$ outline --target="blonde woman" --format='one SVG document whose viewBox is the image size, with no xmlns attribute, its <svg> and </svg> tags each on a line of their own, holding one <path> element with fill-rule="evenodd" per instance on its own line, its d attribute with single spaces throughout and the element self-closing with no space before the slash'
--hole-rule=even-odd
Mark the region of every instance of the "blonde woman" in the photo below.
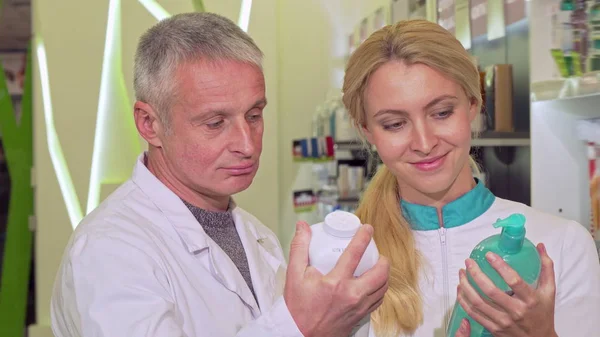
<svg viewBox="0 0 600 337">
<path fill-rule="evenodd" d="M 436 24 L 421 20 L 399 22 L 373 33 L 353 54 L 349 60 L 343 86 L 344 102 L 357 126 L 368 142 L 375 145 L 384 165 L 377 173 L 364 195 L 357 212 L 363 223 L 373 224 L 375 240 L 381 253 L 391 261 L 389 288 L 382 304 L 371 316 L 369 335 L 379 337 L 408 335 L 418 337 L 444 336 L 450 313 L 457 298 L 466 311 L 496 337 L 600 336 L 596 318 L 600 312 L 600 264 L 591 236 L 580 224 L 537 211 L 525 205 L 496 197 L 472 175 L 473 162 L 469 154 L 471 143 L 470 125 L 479 114 L 481 102 L 478 72 L 464 48 L 451 34 Z M 513 297 L 494 287 L 468 256 L 479 241 L 500 231 L 491 225 L 499 218 L 504 218 L 513 213 L 526 215 L 527 237 L 537 245 L 543 264 L 538 288 L 534 289 L 526 284 L 496 256 L 488 256 L 488 260 L 514 290 Z M 469 272 L 492 301 L 485 302 L 467 282 L 465 272 Z M 464 323 L 457 336 L 470 336 L 470 324 Z"/>
</svg>

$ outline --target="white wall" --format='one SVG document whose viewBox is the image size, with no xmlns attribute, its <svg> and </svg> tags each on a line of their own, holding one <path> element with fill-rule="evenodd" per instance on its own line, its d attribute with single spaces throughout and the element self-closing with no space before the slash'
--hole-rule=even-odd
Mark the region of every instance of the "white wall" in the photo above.
<svg viewBox="0 0 600 337">
<path fill-rule="evenodd" d="M 47 56 L 54 122 L 80 205 L 85 210 L 87 198 L 99 96 L 109 0 L 93 1 L 62 0 L 57 2 L 49 1 L 33 1 L 34 30 L 37 36 L 43 38 Z M 38 324 L 30 330 L 32 336 L 51 336 L 49 328 L 49 304 L 54 278 L 64 249 L 72 229 L 46 143 L 46 131 L 38 65 L 34 63 L 34 151 L 36 190 L 35 209 L 38 221 L 35 235 L 36 253 L 36 288 L 37 296 L 36 311 Z M 276 13 L 276 0 L 253 1 L 249 31 L 265 54 L 265 70 L 267 89 L 270 101 L 265 113 L 265 139 L 260 169 L 253 186 L 236 197 L 238 204 L 255 214 L 267 225 L 277 232 L 279 221 L 278 179 L 277 142 L 278 115 Z M 136 0 L 122 0 L 122 67 L 129 98 L 133 100 L 132 83 L 132 63 L 138 36 L 157 21 Z M 237 22 L 241 0 L 204 0 L 206 10 L 224 15 Z M 171 14 L 193 10 L 192 0 L 158 0 L 160 4 Z M 115 153 L 119 160 L 128 160 L 132 169 L 134 164 L 129 157 L 122 159 L 124 155 Z M 122 115 L 130 116 L 128 111 Z"/>
<path fill-rule="evenodd" d="M 317 221 L 309 214 L 295 214 L 293 208 L 292 191 L 309 187 L 311 171 L 310 164 L 300 164 L 292 162 L 291 144 L 293 139 L 308 137 L 311 133 L 311 119 L 316 107 L 325 100 L 327 92 L 333 88 L 341 88 L 343 77 L 343 58 L 346 52 L 346 43 L 348 36 L 362 19 L 382 6 L 390 6 L 391 0 L 308 0 L 304 1 L 279 1 L 278 17 L 279 71 L 279 103 L 280 117 L 279 122 L 280 192 L 281 220 L 279 226 L 279 237 L 286 253 L 295 229 L 296 220 Z"/>
</svg>

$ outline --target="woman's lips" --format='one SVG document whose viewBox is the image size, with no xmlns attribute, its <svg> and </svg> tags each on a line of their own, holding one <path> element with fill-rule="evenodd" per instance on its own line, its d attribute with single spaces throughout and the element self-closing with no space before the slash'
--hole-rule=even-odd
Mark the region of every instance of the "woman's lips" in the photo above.
<svg viewBox="0 0 600 337">
<path fill-rule="evenodd" d="M 430 158 L 413 163 L 412 164 L 414 167 L 421 171 L 427 172 L 435 170 L 442 166 L 445 161 L 447 154 L 444 155 Z"/>
</svg>

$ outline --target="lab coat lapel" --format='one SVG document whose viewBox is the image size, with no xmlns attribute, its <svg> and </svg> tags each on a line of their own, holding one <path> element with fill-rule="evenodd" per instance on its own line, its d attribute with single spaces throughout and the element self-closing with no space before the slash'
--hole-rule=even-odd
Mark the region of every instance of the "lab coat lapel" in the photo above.
<svg viewBox="0 0 600 337">
<path fill-rule="evenodd" d="M 259 307 L 253 295 L 244 278 L 231 259 L 219 245 L 210 238 L 179 197 L 158 180 L 145 166 L 145 154 L 141 154 L 138 159 L 133 175 L 133 181 L 161 211 L 180 237 L 190 254 L 199 255 L 208 248 L 208 261 L 204 260 L 212 275 L 216 279 L 227 289 L 237 294 L 240 298 L 252 311 L 253 317 L 258 317 L 260 313 Z M 236 228 L 245 250 L 253 286 L 261 307 L 270 307 L 272 303 L 274 288 L 276 284 L 275 274 L 281 262 L 259 243 L 259 239 L 266 240 L 257 234 L 255 225 L 249 219 L 245 219 L 233 204 L 233 212 Z"/>
<path fill-rule="evenodd" d="M 145 153 L 139 157 L 134 171 L 132 180 L 142 191 L 148 198 L 164 215 L 169 225 L 173 227 L 182 241 L 185 247 L 190 253 L 194 254 L 208 247 L 209 238 L 203 230 L 193 215 L 178 196 L 161 182 L 158 178 L 151 173 L 145 165 Z M 160 219 L 156 219 L 157 223 L 163 223 Z"/>
<path fill-rule="evenodd" d="M 208 238 L 207 240 L 209 249 L 211 272 L 216 279 L 225 287 L 229 290 L 237 294 L 240 298 L 252 311 L 253 316 L 256 317 L 260 315 L 260 311 L 253 295 L 245 280 L 232 260 L 212 239 Z"/>
<path fill-rule="evenodd" d="M 245 250 L 251 274 L 253 286 L 256 295 L 261 309 L 266 310 L 272 306 L 276 297 L 282 293 L 283 287 L 282 273 L 284 274 L 281 261 L 274 253 L 278 246 L 270 239 L 266 235 L 262 235 L 257 230 L 256 225 L 252 223 L 251 219 L 246 218 L 243 213 L 234 209 L 233 213 L 237 230 Z"/>
<path fill-rule="evenodd" d="M 133 180 L 138 186 L 161 211 L 180 237 L 184 245 L 190 254 L 198 255 L 208 248 L 208 260 L 201 260 L 209 269 L 212 275 L 216 279 L 227 289 L 237 294 L 246 305 L 251 308 L 254 316 L 260 315 L 257 303 L 243 277 L 229 256 L 209 237 L 195 218 L 179 197 L 158 180 L 147 168 L 144 163 L 145 153 L 139 157 L 133 176 Z"/>
</svg>

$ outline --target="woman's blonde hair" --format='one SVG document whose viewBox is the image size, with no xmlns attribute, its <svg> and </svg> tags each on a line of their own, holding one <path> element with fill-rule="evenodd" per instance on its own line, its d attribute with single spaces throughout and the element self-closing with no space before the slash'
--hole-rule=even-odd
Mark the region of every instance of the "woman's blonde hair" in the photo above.
<svg viewBox="0 0 600 337">
<path fill-rule="evenodd" d="M 370 76 L 381 66 L 390 61 L 401 61 L 408 65 L 423 64 L 437 71 L 460 85 L 479 112 L 481 100 L 479 72 L 469 55 L 458 40 L 445 29 L 434 23 L 424 20 L 408 20 L 384 27 L 371 35 L 351 56 L 347 64 L 343 87 L 343 101 L 356 127 L 360 130 L 365 126 L 364 95 Z M 408 221 L 402 215 L 400 205 L 400 193 L 396 177 L 383 165 L 375 175 L 365 192 L 356 213 L 363 223 L 374 225 L 374 239 L 381 254 L 389 259 L 391 266 L 389 286 L 382 305 L 371 315 L 377 336 L 397 336 L 402 333 L 412 334 L 422 322 L 423 318 L 423 307 L 418 284 L 419 279 L 420 259 Z"/>
</svg>

